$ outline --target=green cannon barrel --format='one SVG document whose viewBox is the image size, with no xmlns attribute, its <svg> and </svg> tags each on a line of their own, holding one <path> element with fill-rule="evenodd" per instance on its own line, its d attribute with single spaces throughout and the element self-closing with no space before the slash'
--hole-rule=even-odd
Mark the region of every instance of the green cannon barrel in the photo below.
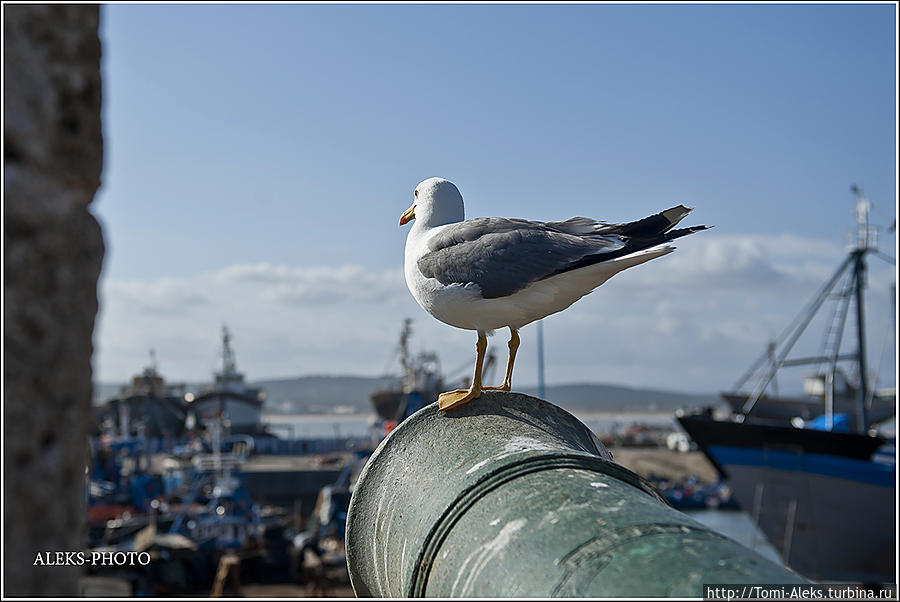
<svg viewBox="0 0 900 602">
<path fill-rule="evenodd" d="M 529 396 L 490 391 L 457 411 L 442 415 L 434 403 L 408 418 L 379 445 L 357 479 L 347 518 L 346 551 L 352 586 L 359 597 L 542 597 L 703 596 L 702 584 L 767 583 L 807 583 L 803 578 L 674 510 L 644 479 L 613 462 L 611 454 L 585 425 L 557 406 Z"/>
</svg>

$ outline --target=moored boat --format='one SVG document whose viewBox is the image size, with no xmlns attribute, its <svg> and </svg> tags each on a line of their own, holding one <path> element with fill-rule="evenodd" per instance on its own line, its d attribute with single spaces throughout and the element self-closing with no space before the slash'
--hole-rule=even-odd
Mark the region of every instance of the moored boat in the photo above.
<svg viewBox="0 0 900 602">
<path fill-rule="evenodd" d="M 160 438 L 164 437 L 173 438 L 184 435 L 187 406 L 185 400 L 186 388 L 184 384 L 169 384 L 160 373 L 156 361 L 155 352 L 150 350 L 151 362 L 141 373 L 132 377 L 131 383 L 122 387 L 117 395 L 107 400 L 104 404 L 93 408 L 93 434 L 98 435 L 102 433 L 113 434 L 123 437 L 129 437 L 137 435 Z"/>
<path fill-rule="evenodd" d="M 896 461 L 894 436 L 881 424 L 896 413 L 896 389 L 876 389 L 870 379 L 867 365 L 864 293 L 867 255 L 877 254 L 868 220 L 868 203 L 857 190 L 857 241 L 835 274 L 775 344 L 771 345 L 731 392 L 724 395 L 734 411 L 727 418 L 715 418 L 711 408 L 693 413 L 679 412 L 678 421 L 727 482 L 740 506 L 747 511 L 781 556 L 786 565 L 809 578 L 831 581 L 896 582 Z M 792 348 L 817 311 L 829 300 L 837 302 L 826 330 L 824 350 L 815 357 L 790 358 Z M 819 369 L 804 382 L 807 397 L 791 400 L 777 394 L 775 376 L 784 367 L 814 364 Z M 852 314 L 855 318 L 855 349 L 845 351 L 844 324 Z M 755 375 L 759 378 L 747 392 L 737 391 Z"/>
<path fill-rule="evenodd" d="M 406 415 L 437 400 L 438 395 L 444 388 L 444 381 L 440 371 L 440 364 L 436 354 L 432 352 L 422 352 L 414 356 L 409 349 L 409 339 L 412 333 L 412 319 L 406 318 L 404 322 L 397 348 L 402 372 L 401 376 L 392 376 L 383 378 L 379 386 L 370 396 L 370 401 L 377 414 L 382 420 L 398 422 Z M 410 407 L 411 402 L 415 407 Z"/>
<path fill-rule="evenodd" d="M 222 327 L 222 371 L 214 373 L 214 378 L 212 383 L 198 392 L 196 396 L 189 397 L 189 405 L 196 424 L 202 425 L 224 417 L 231 434 L 268 435 L 262 421 L 262 411 L 266 396 L 263 390 L 246 385 L 244 375 L 237 370 L 234 351 L 231 346 L 231 335 L 226 325 Z"/>
</svg>

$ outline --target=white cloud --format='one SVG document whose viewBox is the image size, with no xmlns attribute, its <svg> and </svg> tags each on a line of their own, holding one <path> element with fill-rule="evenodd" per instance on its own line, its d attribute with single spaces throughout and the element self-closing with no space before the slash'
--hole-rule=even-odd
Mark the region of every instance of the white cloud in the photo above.
<svg viewBox="0 0 900 602">
<path fill-rule="evenodd" d="M 298 305 L 318 306 L 324 304 L 361 302 L 382 302 L 396 297 L 406 289 L 401 269 L 373 272 L 359 266 L 321 267 L 292 267 L 267 263 L 252 264 L 235 264 L 213 272 L 201 274 L 188 280 L 163 279 L 152 282 L 128 282 L 123 285 L 112 285 L 120 289 L 133 289 L 136 297 L 147 296 L 157 304 L 168 301 L 177 306 L 191 299 L 190 294 L 201 296 L 198 290 L 223 292 L 240 289 L 256 297 Z"/>
<path fill-rule="evenodd" d="M 207 290 L 199 288 L 189 281 L 170 278 L 163 278 L 152 282 L 137 280 L 129 280 L 109 283 L 109 293 L 115 297 L 116 302 L 127 306 L 137 313 L 158 314 L 178 314 L 199 307 L 211 305 L 212 301 Z"/>
<path fill-rule="evenodd" d="M 629 286 L 656 289 L 671 286 L 701 286 L 708 290 L 776 288 L 791 280 L 796 285 L 816 282 L 823 279 L 836 268 L 843 251 L 836 245 L 789 235 L 770 236 L 756 235 L 717 235 L 710 231 L 675 242 L 676 252 L 660 260 L 651 262 L 640 269 L 622 273 L 628 278 Z"/>
<path fill-rule="evenodd" d="M 239 367 L 252 379 L 317 373 L 377 375 L 384 370 L 395 346 L 403 317 L 414 318 L 413 350 L 436 349 L 447 371 L 463 366 L 457 377 L 471 373 L 475 334 L 443 325 L 418 308 L 405 286 L 400 267 L 376 272 L 356 266 L 306 268 L 265 263 L 236 265 L 182 279 L 103 281 L 94 363 L 101 381 L 123 381 L 146 365 L 148 348 L 156 348 L 161 370 L 172 380 L 207 380 L 218 364 L 219 333 L 223 322 L 233 331 Z M 545 319 L 545 349 L 547 382 L 595 381 L 705 392 L 725 388 L 734 382 L 770 339 L 783 329 L 837 267 L 845 252 L 838 246 L 793 236 L 723 236 L 708 232 L 683 240 L 676 253 L 624 272 L 565 311 Z M 870 322 L 875 333 L 891 328 L 888 292 L 891 270 L 873 268 L 870 272 Z M 515 380 L 524 386 L 536 383 L 534 325 L 522 331 L 523 342 Z M 490 339 L 500 365 L 494 378 L 500 377 L 506 353 L 506 331 Z M 875 338 L 870 343 L 876 354 L 884 341 Z"/>
<path fill-rule="evenodd" d="M 170 278 L 101 282 L 101 310 L 95 342 L 95 368 L 101 381 L 122 381 L 146 365 L 148 348 L 156 349 L 161 368 L 174 380 L 205 380 L 216 366 L 221 325 L 226 322 L 233 332 L 240 366 L 251 379 L 313 372 L 375 374 L 382 368 L 403 316 L 415 310 L 399 269 L 376 272 L 356 266 L 299 268 L 279 264 L 236 265 L 182 279 Z"/>
</svg>

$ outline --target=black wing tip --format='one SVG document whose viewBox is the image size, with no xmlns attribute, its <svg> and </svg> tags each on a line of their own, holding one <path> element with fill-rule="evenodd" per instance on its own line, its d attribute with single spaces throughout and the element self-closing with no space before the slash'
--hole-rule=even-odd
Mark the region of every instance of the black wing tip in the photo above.
<svg viewBox="0 0 900 602">
<path fill-rule="evenodd" d="M 659 234 L 669 231 L 689 214 L 694 209 L 681 204 L 663 211 L 656 215 L 641 221 L 649 224 L 656 219 L 662 218 L 666 223 L 661 225 Z"/>
<path fill-rule="evenodd" d="M 706 225 L 697 225 L 668 231 L 665 235 L 665 240 L 669 241 L 681 237 L 712 228 L 714 226 Z"/>
</svg>

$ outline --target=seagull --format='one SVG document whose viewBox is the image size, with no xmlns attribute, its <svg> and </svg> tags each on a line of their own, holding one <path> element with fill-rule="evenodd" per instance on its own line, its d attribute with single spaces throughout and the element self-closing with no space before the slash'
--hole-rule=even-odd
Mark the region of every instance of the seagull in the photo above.
<svg viewBox="0 0 900 602">
<path fill-rule="evenodd" d="M 543 222 L 500 217 L 466 219 L 462 195 L 453 183 L 443 178 L 429 178 L 416 185 L 413 204 L 399 218 L 400 227 L 415 219 L 406 240 L 404 269 L 407 286 L 420 306 L 437 319 L 451 326 L 477 332 L 475 369 L 471 387 L 442 393 L 438 400 L 439 410 L 448 411 L 479 397 L 483 390 L 510 391 L 516 353 L 520 343 L 518 332 L 523 326 L 565 309 L 621 271 L 672 252 L 675 248 L 667 243 L 675 239 L 708 228 L 704 226 L 672 229 L 693 209 L 680 205 L 640 220 L 623 224 L 607 223 L 584 217 L 576 217 L 560 222 Z M 503 383 L 497 387 L 482 386 L 482 370 L 487 344 L 487 335 L 500 328 L 508 328 L 510 332 L 508 359 Z"/>
</svg>

